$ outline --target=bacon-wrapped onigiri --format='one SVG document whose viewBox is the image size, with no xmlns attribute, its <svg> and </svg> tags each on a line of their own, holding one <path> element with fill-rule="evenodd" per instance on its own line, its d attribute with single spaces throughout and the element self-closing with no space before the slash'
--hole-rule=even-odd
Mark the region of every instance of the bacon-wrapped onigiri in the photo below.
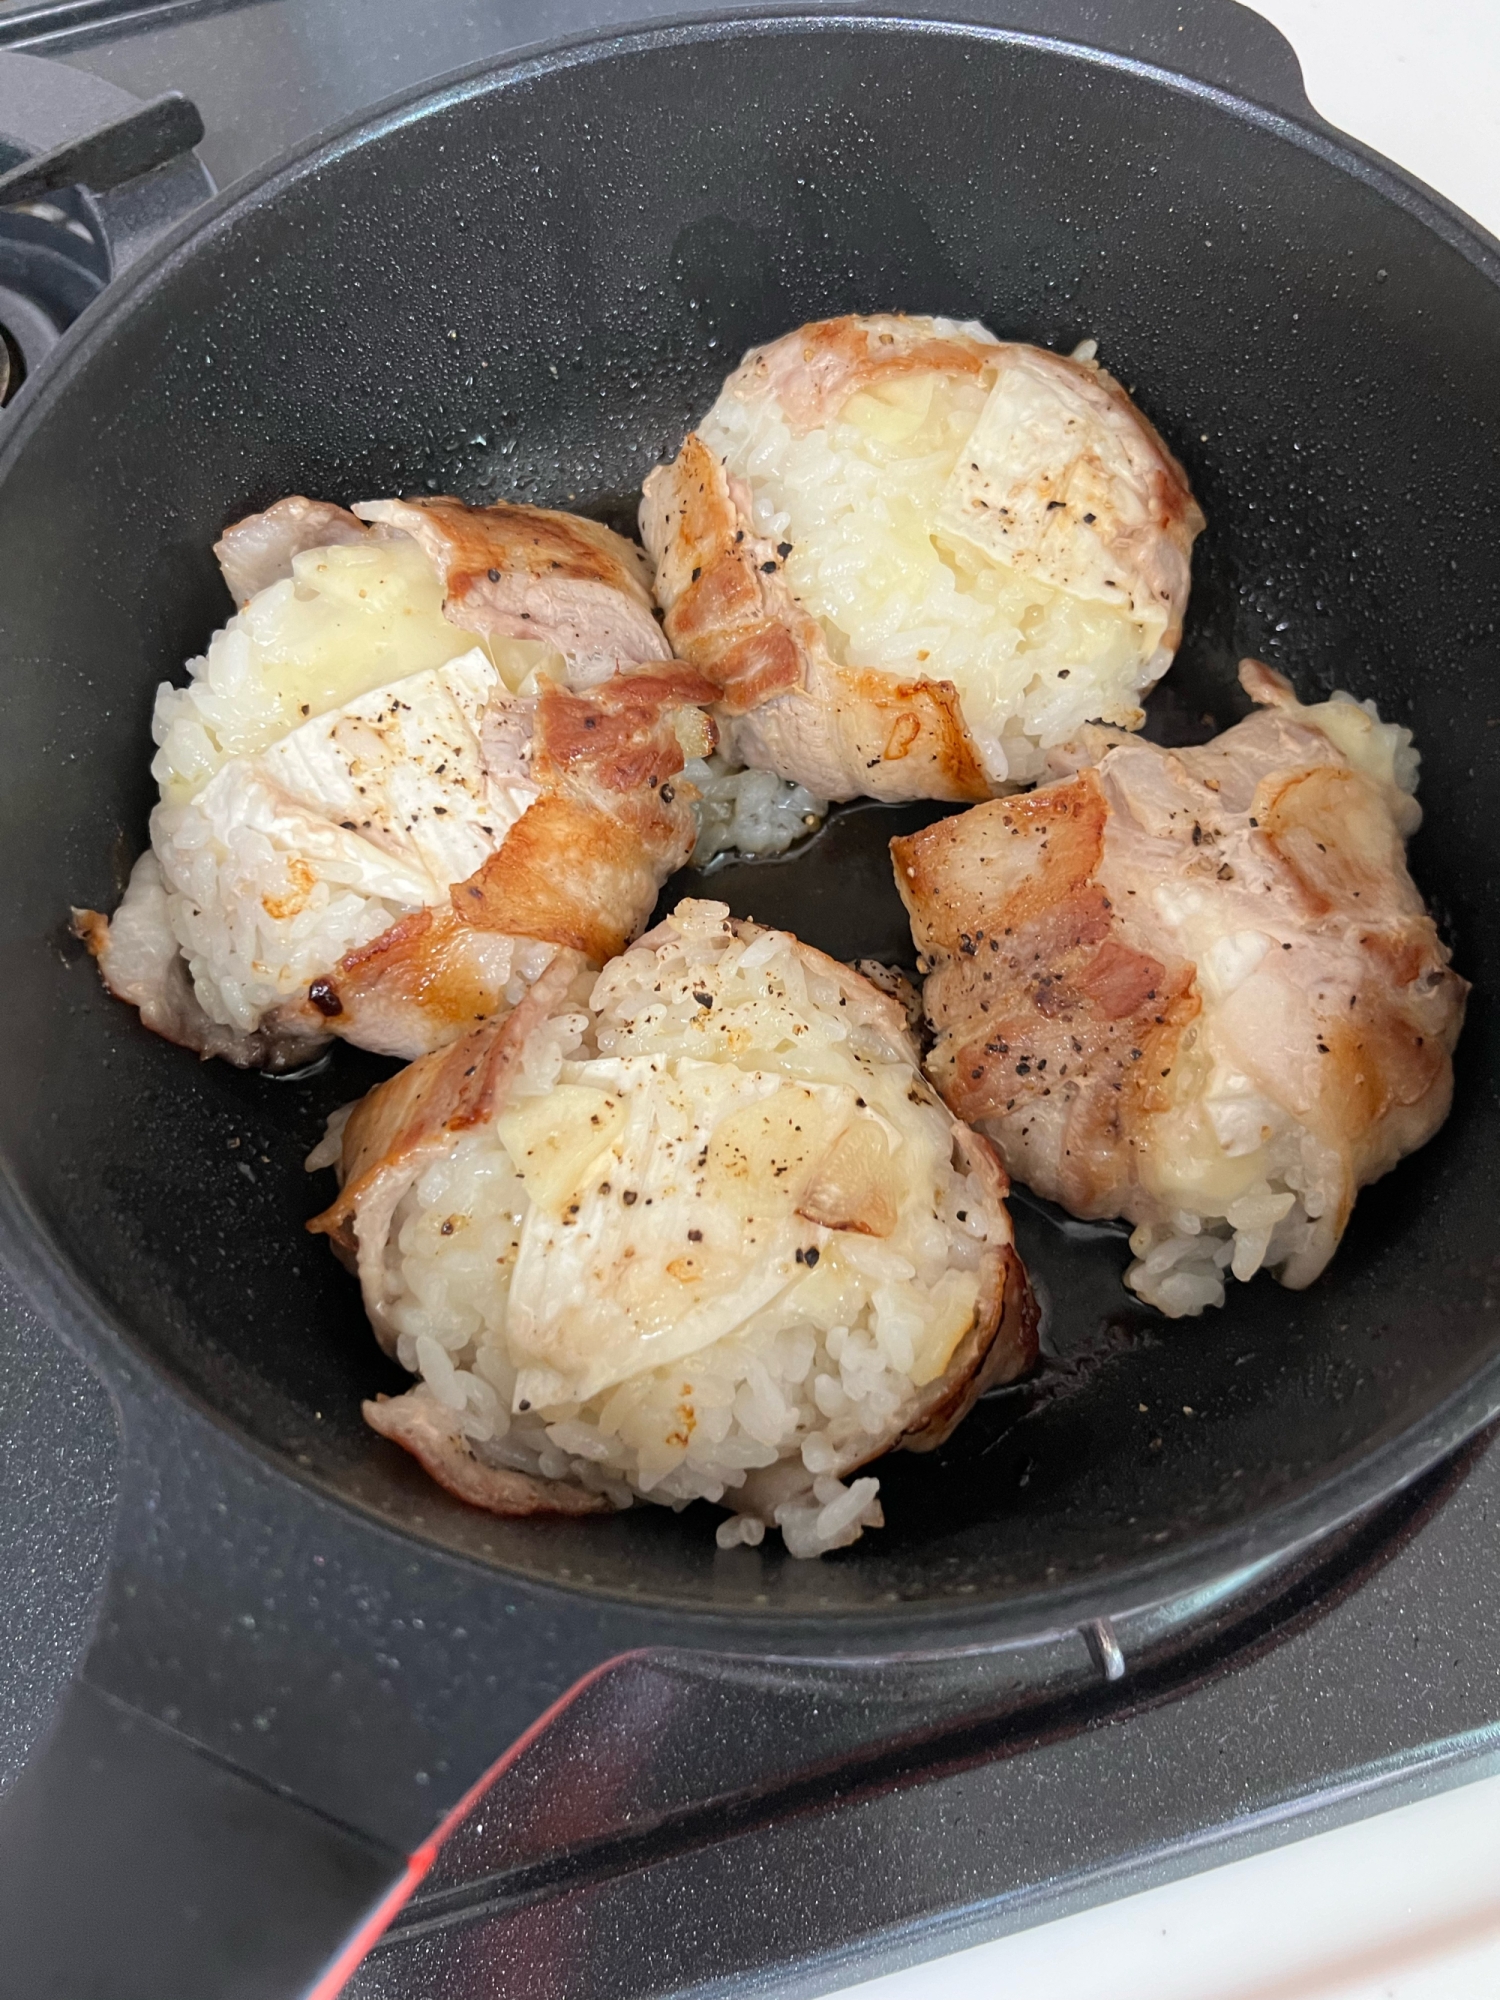
<svg viewBox="0 0 1500 2000">
<path fill-rule="evenodd" d="M 1407 870 L 1404 843 L 1419 821 L 1410 733 L 1346 696 L 1303 707 L 1280 674 L 1246 661 L 1240 676 L 1259 709 L 1208 744 L 1176 751 L 1101 729 L 1086 732 L 1066 760 L 1074 772 L 1019 798 L 990 802 L 892 843 L 897 880 L 929 969 L 924 1002 L 937 1038 L 927 1066 L 952 1110 L 992 1137 L 1014 1176 L 1081 1217 L 1124 1217 L 1135 1225 L 1128 1284 L 1172 1317 L 1223 1303 L 1225 1273 L 1246 1280 L 1264 1265 L 1294 1289 L 1312 1283 L 1335 1252 L 1359 1190 L 1431 1137 L 1447 1115 L 1467 991 Z"/>
<path fill-rule="evenodd" d="M 159 689 L 154 720 L 161 801 L 123 903 L 111 921 L 86 910 L 75 918 L 111 989 L 167 1038 L 246 1066 L 295 1067 L 334 1034 L 381 1053 L 416 1057 L 513 1005 L 561 945 L 602 963 L 645 924 L 665 878 L 688 858 L 698 831 L 683 762 L 712 750 L 715 728 L 701 708 L 715 688 L 671 659 L 651 606 L 649 565 L 638 549 L 596 523 L 525 506 L 469 507 L 454 499 L 368 502 L 354 513 L 297 496 L 228 529 L 216 552 L 241 610 L 189 667 L 189 684 Z"/>
<path fill-rule="evenodd" d="M 821 1554 L 881 1522 L 877 1477 L 847 1478 L 889 1448 L 928 1449 L 943 1441 L 985 1386 L 1014 1379 L 1036 1356 L 1034 1311 L 1005 1206 L 1006 1183 L 989 1145 L 955 1120 L 921 1076 L 903 1009 L 856 973 L 782 933 L 731 920 L 724 905 L 691 901 L 596 976 L 560 955 L 511 1016 L 404 1070 L 339 1119 L 308 1165 L 338 1164 L 343 1192 L 315 1223 L 356 1267 L 380 1342 L 422 1381 L 405 1395 L 365 1405 L 366 1418 L 460 1497 L 502 1514 L 605 1512 L 641 1497 L 679 1507 L 699 1497 L 730 1508 L 719 1543 L 754 1542 L 774 1523 L 794 1556 Z"/>
<path fill-rule="evenodd" d="M 1138 728 L 1143 697 L 1173 659 L 1188 593 L 1190 547 L 1203 522 L 1181 468 L 1118 383 L 1092 361 L 998 340 L 981 325 L 897 314 L 816 322 L 749 354 L 674 461 L 647 478 L 640 520 L 674 650 L 721 687 L 720 718 L 734 759 L 794 781 L 820 799 L 980 799 L 1038 777 L 1047 751 L 1092 719 Z"/>
</svg>

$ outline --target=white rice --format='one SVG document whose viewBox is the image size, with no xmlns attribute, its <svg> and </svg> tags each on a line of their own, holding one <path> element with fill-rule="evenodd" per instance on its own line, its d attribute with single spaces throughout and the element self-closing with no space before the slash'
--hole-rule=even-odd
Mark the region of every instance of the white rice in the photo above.
<svg viewBox="0 0 1500 2000">
<path fill-rule="evenodd" d="M 700 830 L 690 864 L 702 870 L 723 856 L 735 853 L 753 857 L 780 854 L 815 830 L 826 816 L 828 805 L 803 788 L 768 771 L 744 769 L 717 752 L 711 758 L 689 760 L 683 773 L 701 795 L 695 810 Z"/>
<path fill-rule="evenodd" d="M 771 397 L 724 395 L 698 429 L 705 441 L 749 491 L 754 530 L 773 544 L 791 543 L 784 574 L 791 591 L 821 623 L 831 651 L 840 662 L 953 681 L 988 774 L 995 784 L 1027 784 L 1042 774 L 1045 753 L 1094 718 L 1138 727 L 1139 699 L 1164 664 L 1127 612 L 1034 582 L 966 542 L 934 532 L 945 489 L 986 401 L 986 388 L 971 378 L 923 374 L 886 391 L 895 404 L 857 395 L 834 422 L 798 438 Z"/>
<path fill-rule="evenodd" d="M 1339 1161 L 1325 1144 L 1216 1050 L 1214 1024 L 1217 1007 L 1258 967 L 1270 943 L 1260 932 L 1230 933 L 1196 955 L 1204 1007 L 1201 1019 L 1185 1031 L 1174 1067 L 1178 1089 L 1175 1107 L 1160 1114 L 1163 1128 L 1141 1168 L 1166 1215 L 1136 1227 L 1129 1242 L 1134 1259 L 1124 1281 L 1170 1317 L 1190 1316 L 1224 1303 L 1226 1277 L 1247 1281 L 1262 1268 L 1273 1270 L 1307 1250 L 1315 1235 L 1331 1228 L 1344 1184 Z"/>
<path fill-rule="evenodd" d="M 430 563 L 409 537 L 371 538 L 359 543 L 306 551 L 293 557 L 293 575 L 262 590 L 212 638 L 205 654 L 187 662 L 187 685 L 160 684 L 151 731 L 159 748 L 151 769 L 166 802 L 179 805 L 194 797 L 227 760 L 259 752 L 308 719 L 341 707 L 361 694 L 459 656 L 484 642 L 448 622 L 442 614 L 443 589 Z"/>
<path fill-rule="evenodd" d="M 735 1510 L 718 1534 L 721 1547 L 756 1543 L 771 1518 L 795 1557 L 842 1547 L 881 1520 L 877 1479 L 837 1476 L 892 1443 L 971 1322 L 989 1210 L 980 1187 L 953 1164 L 950 1118 L 922 1086 L 907 1056 L 866 1025 L 852 1025 L 834 982 L 810 975 L 786 935 L 769 931 L 743 944 L 726 928 L 722 904 L 685 904 L 678 914 L 701 912 L 688 936 L 655 950 L 637 946 L 599 975 L 588 1014 L 570 1014 L 530 1038 L 520 1087 L 500 1123 L 461 1135 L 401 1201 L 386 1250 L 399 1358 L 454 1413 L 481 1458 L 550 1478 L 571 1478 L 626 1505 L 635 1495 L 677 1508 L 702 1498 Z M 896 1227 L 880 1239 L 784 1215 L 744 1267 L 745 1219 L 689 1185 L 723 1127 L 702 1104 L 761 1103 L 787 1085 L 848 1090 L 900 1136 L 888 1191 L 900 1206 Z M 635 1350 L 594 1393 L 537 1360 L 535 1329 L 554 1300 L 560 1323 L 608 1314 L 587 1274 L 622 1199 L 629 1199 L 628 1268 L 640 1273 L 697 1235 L 705 1259 L 743 1257 L 730 1288 L 700 1287 L 691 1313 L 721 1316 L 723 1330 L 654 1367 Z M 631 1109 L 613 1148 L 589 1169 L 593 1192 L 573 1194 L 566 1227 L 534 1203 L 502 1136 L 508 1119 L 569 1089 L 606 1089 Z M 678 1090 L 700 1122 L 677 1140 L 669 1106 Z M 660 1341 L 682 1340 L 681 1304 L 668 1303 Z M 525 1322 L 515 1318 L 510 1285 L 522 1266 Z M 750 1297 L 778 1261 L 791 1279 Z"/>
<path fill-rule="evenodd" d="M 1192 1211 L 1178 1211 L 1169 1223 L 1143 1224 L 1132 1232 L 1129 1245 L 1135 1261 L 1126 1269 L 1125 1282 L 1144 1300 L 1170 1317 L 1192 1316 L 1225 1303 L 1225 1274 L 1246 1282 L 1262 1268 L 1273 1270 L 1303 1251 L 1324 1208 L 1315 1193 L 1311 1205 L 1279 1175 L 1273 1182 L 1262 1178 L 1227 1206 L 1226 1215 L 1204 1217 Z"/>
<path fill-rule="evenodd" d="M 261 590 L 188 665 L 187 685 L 159 687 L 152 724 L 158 750 L 151 769 L 163 793 L 151 830 L 167 890 L 167 915 L 208 1019 L 239 1033 L 252 1032 L 268 1012 L 413 910 L 444 901 L 449 883 L 473 873 L 531 801 L 524 786 L 508 798 L 480 782 L 480 717 L 472 699 L 458 757 L 447 758 L 439 819 L 428 816 L 426 832 L 448 831 L 452 855 L 409 853 L 401 814 L 371 844 L 339 840 L 338 819 L 301 814 L 297 784 L 276 783 L 264 760 L 290 741 L 312 737 L 320 718 L 353 718 L 390 695 L 425 690 L 439 668 L 456 687 L 475 681 L 477 701 L 496 685 L 529 694 L 543 676 L 565 677 L 562 657 L 537 644 L 475 636 L 443 617 L 443 589 L 429 561 L 408 537 L 395 535 L 304 552 L 293 558 L 293 576 Z M 689 763 L 686 776 L 700 789 L 698 867 L 731 850 L 750 855 L 781 853 L 820 822 L 827 804 L 767 773 L 742 771 L 717 756 Z M 505 996 L 514 1005 L 535 970 L 523 944 Z M 453 837 L 471 820 L 491 829 L 472 853 Z M 403 802 L 420 775 L 393 776 Z M 474 766 L 464 787 L 455 781 L 462 761 Z"/>
</svg>

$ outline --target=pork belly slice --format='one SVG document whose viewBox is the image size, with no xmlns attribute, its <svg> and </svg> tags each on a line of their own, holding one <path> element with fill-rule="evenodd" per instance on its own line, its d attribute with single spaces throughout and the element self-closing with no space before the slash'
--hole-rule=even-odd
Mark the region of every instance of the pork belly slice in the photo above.
<svg viewBox="0 0 1500 2000">
<path fill-rule="evenodd" d="M 1222 1303 L 1225 1271 L 1245 1280 L 1264 1265 L 1294 1289 L 1312 1283 L 1333 1256 L 1359 1190 L 1431 1137 L 1447 1115 L 1466 992 L 1406 867 L 1405 841 L 1419 821 L 1410 735 L 1346 696 L 1303 707 L 1281 675 L 1247 661 L 1240 676 L 1258 711 L 1203 747 L 1172 750 L 1097 727 L 1055 761 L 1072 769 L 1022 797 L 990 802 L 892 843 L 896 877 L 927 972 L 923 1001 L 936 1039 L 926 1066 L 952 1110 L 992 1138 L 1012 1175 L 1081 1218 L 1123 1217 L 1136 1226 L 1127 1283 L 1172 1315 Z"/>
<path fill-rule="evenodd" d="M 827 1552 L 880 1523 L 877 1477 L 844 1481 L 894 1446 L 926 1452 L 944 1441 L 987 1387 L 1014 1379 L 1036 1359 L 1036 1313 L 1004 1204 L 1007 1184 L 989 1143 L 954 1120 L 922 1078 L 903 1009 L 857 974 L 788 936 L 731 919 L 722 904 L 688 902 L 598 975 L 562 950 L 511 1015 L 410 1066 L 337 1119 L 308 1166 L 337 1166 L 342 1192 L 314 1224 L 358 1275 L 376 1336 L 420 1380 L 406 1396 L 366 1407 L 368 1419 L 459 1496 L 503 1514 L 573 1509 L 710 1499 L 732 1510 L 719 1541 L 753 1541 L 774 1524 L 795 1556 Z"/>
<path fill-rule="evenodd" d="M 357 514 L 296 495 L 227 529 L 217 552 L 242 609 L 191 668 L 190 684 L 158 691 L 151 864 L 142 861 L 112 922 L 88 909 L 75 916 L 111 991 L 138 1006 L 147 1025 L 202 1054 L 279 1071 L 299 1066 L 336 1035 L 387 1055 L 419 1056 L 512 1006 L 560 946 L 604 960 L 644 926 L 664 880 L 687 859 L 699 831 L 683 764 L 714 749 L 713 684 L 671 659 L 651 607 L 649 561 L 601 525 L 533 507 L 468 507 L 450 498 L 362 503 Z"/>
<path fill-rule="evenodd" d="M 980 799 L 1036 777 L 1045 751 L 1093 716 L 1138 727 L 1141 697 L 1168 666 L 1180 637 L 1192 542 L 1203 521 L 1180 466 L 1117 382 L 1091 361 L 997 340 L 980 324 L 879 314 L 814 323 L 749 354 L 674 461 L 646 479 L 640 521 L 673 649 L 721 687 L 720 718 L 734 757 L 801 784 L 819 798 Z"/>
</svg>

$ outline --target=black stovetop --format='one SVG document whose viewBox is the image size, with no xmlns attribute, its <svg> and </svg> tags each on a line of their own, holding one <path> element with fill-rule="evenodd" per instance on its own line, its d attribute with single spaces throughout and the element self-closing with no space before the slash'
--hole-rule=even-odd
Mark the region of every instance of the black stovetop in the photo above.
<svg viewBox="0 0 1500 2000">
<path fill-rule="evenodd" d="M 440 1853 L 430 1875 L 352 1980 L 352 1995 L 631 1996 L 726 1988 L 813 1992 L 1011 1929 L 1486 1772 L 1500 1760 L 1500 1579 L 1494 1557 L 1500 1454 L 1484 1440 L 1373 1518 L 1269 1571 L 1227 1578 L 1220 1592 L 1118 1621 L 1123 1678 L 1107 1679 L 1112 1635 L 1068 1633 L 1024 1650 L 855 1666 L 731 1662 L 659 1651 L 610 1665 L 511 1764 Z M 222 187 L 313 132 L 423 77 L 533 41 L 655 15 L 716 10 L 627 0 L 459 0 L 417 11 L 397 0 L 163 0 L 0 0 L 0 47 L 65 61 L 145 98 L 175 86 L 198 102 L 208 130 L 199 156 Z M 107 1654 L 125 1644 L 107 1611 L 96 1631 L 116 1489 L 133 1477 L 106 1392 L 0 1278 L 0 1482 L 9 1533 L 0 1540 L 0 1790 L 25 1797 L 23 1772 L 90 1642 Z M 463 1638 L 445 1571 L 417 1572 L 398 1603 L 365 1588 L 358 1524 L 320 1522 L 315 1558 L 326 1603 L 339 1588 L 387 1665 L 368 1754 L 393 1760 L 410 1778 L 410 1811 L 394 1835 L 411 1847 L 569 1685 L 579 1659 L 532 1646 L 524 1673 L 506 1674 L 506 1606 L 496 1608 L 494 1675 L 405 1700 L 400 1656 Z M 197 1657 L 165 1642 L 129 1664 L 137 1711 L 76 1683 L 65 1713 L 75 1756 L 112 1759 L 152 1784 L 171 1757 L 205 1751 L 272 1789 L 294 1785 L 298 1746 L 274 1708 L 229 1718 L 217 1740 L 192 1707 Z M 1130 39 L 1222 82 L 1281 56 L 1238 11 L 1142 0 L 1103 10 L 1091 0 L 1000 0 L 952 11 L 1108 38 L 1107 22 L 1130 15 Z M 270 1645 L 278 1612 L 215 1601 L 211 1561 L 193 1580 L 202 1645 Z M 298 1992 L 333 1940 L 313 1932 L 244 1966 L 243 1995 Z M 347 1872 L 355 1905 L 390 1874 L 391 1856 L 350 1836 Z M 0 1995 L 52 1991 L 23 1951 L 0 1951 Z M 334 1824 L 363 1825 L 356 1786 L 315 1802 Z M 235 1507 L 230 1480 L 199 1495 L 204 1512 Z M 207 1478 L 188 1453 L 155 1480 Z M 330 1614 L 329 1663 L 337 1671 L 339 1626 Z M 272 1476 L 247 1461 L 244 1482 Z"/>
</svg>

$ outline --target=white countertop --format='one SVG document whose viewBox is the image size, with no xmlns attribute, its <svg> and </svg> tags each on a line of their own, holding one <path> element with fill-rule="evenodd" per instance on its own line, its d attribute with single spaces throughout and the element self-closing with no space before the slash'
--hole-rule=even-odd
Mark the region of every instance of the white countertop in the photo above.
<svg viewBox="0 0 1500 2000">
<path fill-rule="evenodd" d="M 1309 97 L 1324 117 L 1408 169 L 1500 236 L 1500 4 L 1495 0 L 1256 0 L 1256 10 L 1273 22 L 1298 51 Z"/>
<path fill-rule="evenodd" d="M 846 2000 L 1154 2000 L 1495 2000 L 1500 1993 L 1500 1777 L 1492 1777 L 1377 1816 L 850 1989 Z"/>
<path fill-rule="evenodd" d="M 1500 1777 L 1491 1777 L 1369 1819 L 847 1990 L 842 2000 L 1238 2000 L 1500 2000 Z M 1325 117 L 1417 175 L 1500 236 L 1500 0 L 1256 0 L 1298 50 L 1310 99 Z"/>
</svg>

